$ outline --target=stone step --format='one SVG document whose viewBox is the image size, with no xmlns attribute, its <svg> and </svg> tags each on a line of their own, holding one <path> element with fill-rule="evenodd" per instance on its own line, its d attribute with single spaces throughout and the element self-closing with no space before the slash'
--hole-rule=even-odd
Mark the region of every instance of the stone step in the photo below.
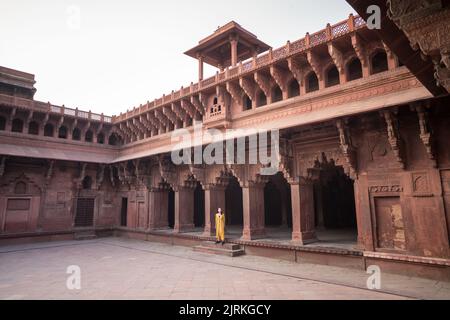
<svg viewBox="0 0 450 320">
<path fill-rule="evenodd" d="M 241 246 L 237 244 L 230 243 L 226 243 L 223 245 L 220 243 L 216 243 L 212 241 L 204 241 L 206 242 L 202 242 L 201 246 L 213 248 L 218 248 L 230 250 L 237 250 L 241 249 Z"/>
<path fill-rule="evenodd" d="M 74 238 L 76 240 L 81 240 L 79 241 L 85 240 L 89 240 L 96 239 L 97 235 L 96 237 L 95 231 L 79 231 L 75 233 Z"/>
<path fill-rule="evenodd" d="M 241 247 L 240 245 L 232 244 L 226 244 L 222 246 L 222 244 L 216 244 L 213 242 L 206 242 L 194 247 L 194 251 L 199 252 L 211 254 L 227 256 L 231 257 L 235 257 L 240 256 L 245 254 L 245 252 Z"/>
</svg>

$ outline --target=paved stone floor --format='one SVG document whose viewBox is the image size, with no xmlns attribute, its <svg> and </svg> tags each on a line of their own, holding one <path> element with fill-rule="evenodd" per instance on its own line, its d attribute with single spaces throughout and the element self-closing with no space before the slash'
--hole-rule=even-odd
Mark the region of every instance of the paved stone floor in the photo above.
<svg viewBox="0 0 450 320">
<path fill-rule="evenodd" d="M 429 299 L 450 299 L 450 283 L 386 274 L 382 275 L 382 291 L 372 291 L 365 288 L 368 275 L 362 271 L 326 266 L 300 264 L 259 257 L 247 256 L 232 258 L 193 252 L 192 248 L 172 246 L 163 244 L 117 238 L 107 238 L 78 242 L 74 241 L 0 246 L 0 299 L 196 299 L 239 299 L 406 299 L 410 298 Z M 81 290 L 72 291 L 67 289 L 66 282 L 69 276 L 66 272 L 69 265 L 78 265 L 81 269 Z"/>
</svg>

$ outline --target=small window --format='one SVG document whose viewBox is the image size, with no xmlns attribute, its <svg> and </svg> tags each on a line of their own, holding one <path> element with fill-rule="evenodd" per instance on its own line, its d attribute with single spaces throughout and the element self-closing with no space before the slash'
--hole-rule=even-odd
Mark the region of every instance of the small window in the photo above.
<svg viewBox="0 0 450 320">
<path fill-rule="evenodd" d="M 54 129 L 52 124 L 46 124 L 44 128 L 44 136 L 49 137 L 53 137 L 54 133 Z"/>
<path fill-rule="evenodd" d="M 59 129 L 58 133 L 58 137 L 62 139 L 67 139 L 67 131 L 68 133 L 67 127 L 63 126 L 62 125 Z"/>
<path fill-rule="evenodd" d="M 72 135 L 72 139 L 78 141 L 82 140 L 81 139 L 81 130 L 79 128 L 75 128 L 73 131 Z"/>
<path fill-rule="evenodd" d="M 217 105 L 218 103 L 218 98 L 216 97 L 214 97 L 213 101 L 213 105 Z"/>
<path fill-rule="evenodd" d="M 386 71 L 388 70 L 388 66 L 387 55 L 384 51 L 378 51 L 372 58 L 371 62 L 371 66 L 372 74 L 375 74 Z"/>
<path fill-rule="evenodd" d="M 33 121 L 29 123 L 28 132 L 28 134 L 34 135 L 38 135 L 39 133 L 39 126 L 37 122 Z"/>
<path fill-rule="evenodd" d="M 265 92 L 260 91 L 258 95 L 258 105 L 256 106 L 260 107 L 266 105 L 267 105 L 267 98 L 265 94 L 263 93 Z"/>
<path fill-rule="evenodd" d="M 118 144 L 118 141 L 117 136 L 114 132 L 109 138 L 108 140 L 108 144 L 114 146 Z"/>
<path fill-rule="evenodd" d="M 281 89 L 277 86 L 272 90 L 272 102 L 274 103 L 282 100 L 283 98 Z"/>
<path fill-rule="evenodd" d="M 348 63 L 347 67 L 348 77 L 348 81 L 350 81 L 362 78 L 363 77 L 362 70 L 362 66 L 360 61 L 358 58 L 354 58 Z"/>
<path fill-rule="evenodd" d="M 298 81 L 295 79 L 293 79 L 289 84 L 289 98 L 295 97 L 300 95 L 300 87 Z"/>
<path fill-rule="evenodd" d="M 101 133 L 97 136 L 97 142 L 100 144 L 104 144 L 104 139 L 105 141 L 104 135 L 105 134 Z"/>
<path fill-rule="evenodd" d="M 318 79 L 315 73 L 313 72 L 312 72 L 307 76 L 307 80 L 306 82 L 307 86 L 306 90 L 308 93 L 311 92 L 319 90 L 319 84 Z"/>
<path fill-rule="evenodd" d="M 0 129 L 1 131 L 5 130 L 6 124 L 6 119 L 4 117 L 0 117 Z"/>
<path fill-rule="evenodd" d="M 243 98 L 243 109 L 244 111 L 251 110 L 252 108 L 252 100 L 248 97 L 249 96 L 245 94 Z"/>
<path fill-rule="evenodd" d="M 86 176 L 83 180 L 82 182 L 82 186 L 84 190 L 88 190 L 92 188 L 92 178 L 90 176 Z"/>
<path fill-rule="evenodd" d="M 90 130 L 88 130 L 85 135 L 85 141 L 88 142 L 92 142 L 93 140 L 93 132 Z"/>
<path fill-rule="evenodd" d="M 14 119 L 12 123 L 12 132 L 16 132 L 19 133 L 23 132 L 23 121 L 20 119 Z"/>
<path fill-rule="evenodd" d="M 15 186 L 14 193 L 17 194 L 26 194 L 26 192 L 27 186 L 25 182 L 17 182 Z"/>
<path fill-rule="evenodd" d="M 326 86 L 329 87 L 334 86 L 340 84 L 340 77 L 339 72 L 336 66 L 333 66 L 328 70 L 327 75 L 327 79 Z"/>
</svg>

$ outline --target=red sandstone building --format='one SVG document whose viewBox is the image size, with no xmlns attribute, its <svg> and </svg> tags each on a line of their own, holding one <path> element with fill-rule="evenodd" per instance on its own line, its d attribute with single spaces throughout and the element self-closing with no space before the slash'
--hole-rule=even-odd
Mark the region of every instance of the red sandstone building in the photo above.
<svg viewBox="0 0 450 320">
<path fill-rule="evenodd" d="M 113 235 L 195 246 L 210 238 L 214 231 L 213 213 L 221 206 L 227 214 L 228 238 L 249 253 L 299 261 L 359 267 L 376 264 L 387 270 L 436 278 L 450 279 L 450 165 L 449 30 L 450 10 L 439 1 L 427 1 L 428 6 L 406 6 L 406 1 L 390 1 L 391 17 L 383 16 L 382 30 L 370 30 L 366 25 L 365 1 L 349 1 L 360 14 L 274 49 L 235 22 L 227 23 L 186 53 L 199 61 L 198 81 L 117 116 L 108 116 L 34 100 L 35 86 L 34 75 L 0 66 L 0 241 L 70 239 L 92 235 L 103 236 Z M 174 165 L 170 160 L 172 132 L 182 128 L 193 131 L 194 121 L 201 121 L 204 129 L 280 129 L 279 173 L 272 176 L 261 176 L 261 165 Z M 203 63 L 218 67 L 217 75 L 205 80 L 203 76 Z M 384 12 L 388 9 L 385 1 L 378 1 Z"/>
</svg>

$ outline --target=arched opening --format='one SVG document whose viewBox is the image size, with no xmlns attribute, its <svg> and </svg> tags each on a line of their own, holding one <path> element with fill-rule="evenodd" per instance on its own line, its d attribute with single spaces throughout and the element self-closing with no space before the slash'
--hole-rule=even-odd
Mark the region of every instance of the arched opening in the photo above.
<svg viewBox="0 0 450 320">
<path fill-rule="evenodd" d="M 213 105 L 217 105 L 218 103 L 218 98 L 216 97 L 214 97 L 213 101 Z"/>
<path fill-rule="evenodd" d="M 72 139 L 78 141 L 82 140 L 81 139 L 81 130 L 79 128 L 75 128 L 73 131 L 72 135 Z"/>
<path fill-rule="evenodd" d="M 310 72 L 306 79 L 306 91 L 307 93 L 312 92 L 319 90 L 319 82 L 317 77 L 315 73 L 314 72 Z"/>
<path fill-rule="evenodd" d="M 119 140 L 117 135 L 114 133 L 112 134 L 111 134 L 108 140 L 108 144 L 114 146 L 118 145 Z"/>
<path fill-rule="evenodd" d="M 85 141 L 88 142 L 93 142 L 93 132 L 90 130 L 88 130 L 85 135 Z"/>
<path fill-rule="evenodd" d="M 283 173 L 277 173 L 276 175 L 270 176 L 268 183 L 266 183 L 264 190 L 265 225 L 267 234 L 272 238 L 280 240 L 290 240 L 292 233 L 292 217 L 291 194 L 290 186 L 282 174 Z"/>
<path fill-rule="evenodd" d="M 383 51 L 379 51 L 373 55 L 371 61 L 371 74 L 375 74 L 389 70 L 388 69 L 388 65 L 387 54 Z"/>
<path fill-rule="evenodd" d="M 37 135 L 39 134 L 39 124 L 37 122 L 33 121 L 29 123 L 28 130 L 28 134 Z"/>
<path fill-rule="evenodd" d="M 360 60 L 357 58 L 353 58 L 347 65 L 347 77 L 348 81 L 351 81 L 362 78 L 363 77 L 362 66 Z"/>
<path fill-rule="evenodd" d="M 68 132 L 67 127 L 63 126 L 61 126 L 58 131 L 58 138 L 65 139 L 67 139 L 67 134 Z"/>
<path fill-rule="evenodd" d="M 317 168 L 313 169 L 313 176 L 316 177 L 314 184 L 314 198 L 315 218 L 316 232 L 318 240 L 322 241 L 338 243 L 342 245 L 349 245 L 350 249 L 356 244 L 357 240 L 356 209 L 354 193 L 354 182 L 344 172 L 343 167 L 335 165 L 333 160 L 329 161 L 325 160 Z"/>
<path fill-rule="evenodd" d="M 227 230 L 227 236 L 240 238 L 242 234 L 243 222 L 243 198 L 242 189 L 236 177 L 233 176 L 229 178 L 229 182 L 226 188 L 225 193 L 225 210 Z"/>
<path fill-rule="evenodd" d="M 289 84 L 289 98 L 295 97 L 300 95 L 300 87 L 298 81 L 295 79 L 293 79 Z"/>
<path fill-rule="evenodd" d="M 174 190 L 170 187 L 168 191 L 168 224 L 170 229 L 174 229 L 175 221 L 175 194 Z"/>
<path fill-rule="evenodd" d="M 267 98 L 263 91 L 259 91 L 257 98 L 258 104 L 257 102 L 257 107 L 259 107 L 267 105 Z"/>
<path fill-rule="evenodd" d="M 104 144 L 105 138 L 104 139 L 104 135 L 105 134 L 101 133 L 97 136 L 97 143 L 102 144 Z"/>
<path fill-rule="evenodd" d="M 49 137 L 53 137 L 54 135 L 54 128 L 52 124 L 46 124 L 44 128 L 44 136 Z"/>
<path fill-rule="evenodd" d="M 282 92 L 280 88 L 277 86 L 275 86 L 272 90 L 272 103 L 274 103 L 282 100 L 283 98 Z"/>
<path fill-rule="evenodd" d="M 85 176 L 82 182 L 82 188 L 85 190 L 90 190 L 92 187 L 92 178 L 90 176 L 86 176 L 86 178 Z"/>
<path fill-rule="evenodd" d="M 23 121 L 20 119 L 14 119 L 12 123 L 12 132 L 22 133 L 23 131 Z"/>
<path fill-rule="evenodd" d="M 26 194 L 27 188 L 27 186 L 25 182 L 19 181 L 21 182 L 17 182 L 14 189 L 14 193 L 19 195 Z"/>
<path fill-rule="evenodd" d="M 326 77 L 326 87 L 329 87 L 334 86 L 340 84 L 340 81 L 339 72 L 336 66 L 334 65 L 327 70 Z"/>
<path fill-rule="evenodd" d="M 203 228 L 205 224 L 205 194 L 203 189 L 200 183 L 198 182 L 197 181 L 197 185 L 194 191 L 194 224 L 196 228 L 199 227 Z"/>
<path fill-rule="evenodd" d="M 249 96 L 245 94 L 243 98 L 243 111 L 251 110 L 252 108 L 252 100 L 248 97 Z"/>
<path fill-rule="evenodd" d="M 6 124 L 6 119 L 4 117 L 0 117 L 0 131 L 1 131 L 5 130 Z"/>
</svg>

